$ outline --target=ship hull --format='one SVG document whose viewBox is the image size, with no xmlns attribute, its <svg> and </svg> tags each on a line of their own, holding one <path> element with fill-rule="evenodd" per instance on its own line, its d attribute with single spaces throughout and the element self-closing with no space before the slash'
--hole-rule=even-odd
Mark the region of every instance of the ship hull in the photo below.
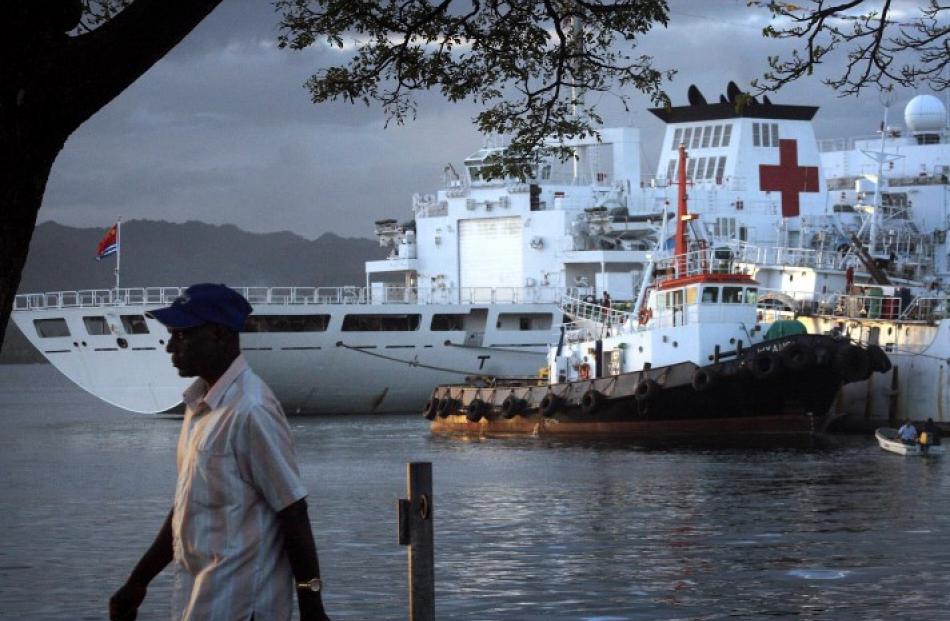
<svg viewBox="0 0 950 621">
<path fill-rule="evenodd" d="M 950 424 L 950 379 L 947 362 L 950 358 L 950 320 L 922 321 L 904 321 L 852 318 L 819 315 L 797 317 L 811 333 L 820 334 L 842 329 L 856 341 L 879 344 L 887 354 L 893 367 L 886 372 L 873 375 L 865 381 L 856 382 L 843 387 L 842 396 L 836 405 L 834 429 L 869 431 L 886 424 L 894 425 L 905 418 L 920 420 L 930 418 L 944 426 Z"/>
<path fill-rule="evenodd" d="M 470 376 L 533 376 L 544 363 L 548 344 L 557 337 L 551 326 L 558 310 L 551 304 L 494 304 L 487 310 L 469 305 L 259 304 L 254 314 L 268 316 L 327 316 L 323 331 L 249 332 L 241 333 L 241 349 L 252 369 L 266 381 L 289 414 L 394 413 L 418 411 L 435 385 L 463 381 Z M 13 312 L 13 320 L 34 346 L 62 373 L 81 388 L 114 406 L 137 413 L 159 413 L 180 407 L 183 392 L 194 378 L 180 378 L 165 350 L 168 331 L 152 319 L 144 319 L 148 332 L 139 334 L 129 333 L 121 317 L 140 316 L 159 305 L 121 305 L 106 307 L 57 308 Z M 366 314 L 419 315 L 417 329 L 404 331 L 349 331 L 343 328 L 345 316 Z M 459 314 L 484 312 L 481 330 L 431 330 L 432 318 L 439 314 Z M 520 314 L 547 315 L 544 329 L 529 330 L 507 329 L 501 317 L 515 317 Z M 67 335 L 42 337 L 36 325 L 49 320 L 65 322 Z M 105 334 L 90 334 L 88 317 L 104 317 Z"/>
<path fill-rule="evenodd" d="M 763 343 L 746 350 L 733 359 L 701 367 L 689 362 L 608 377 L 543 386 L 478 388 L 445 386 L 435 390 L 424 412 L 435 434 L 507 435 L 512 434 L 593 435 L 643 437 L 663 435 L 695 435 L 712 436 L 727 433 L 810 434 L 823 429 L 830 408 L 843 383 L 871 373 L 872 363 L 865 350 L 829 336 L 797 335 Z M 859 369 L 841 367 L 858 364 Z"/>
</svg>

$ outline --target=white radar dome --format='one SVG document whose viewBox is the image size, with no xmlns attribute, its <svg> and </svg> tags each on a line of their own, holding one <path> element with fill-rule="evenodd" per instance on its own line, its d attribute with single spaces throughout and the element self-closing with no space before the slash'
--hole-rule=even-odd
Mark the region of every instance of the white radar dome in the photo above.
<svg viewBox="0 0 950 621">
<path fill-rule="evenodd" d="M 929 94 L 915 96 L 906 106 L 904 112 L 905 123 L 912 132 L 934 132 L 942 129 L 946 121 L 946 110 L 942 102 L 936 97 Z"/>
</svg>

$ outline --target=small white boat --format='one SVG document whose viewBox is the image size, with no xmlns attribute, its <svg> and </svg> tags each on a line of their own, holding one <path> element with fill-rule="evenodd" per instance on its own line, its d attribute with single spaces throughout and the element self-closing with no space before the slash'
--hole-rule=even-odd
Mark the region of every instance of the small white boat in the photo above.
<svg viewBox="0 0 950 621">
<path fill-rule="evenodd" d="M 944 449 L 942 445 L 928 444 L 923 445 L 918 443 L 912 444 L 905 443 L 899 439 L 898 430 L 891 428 L 878 428 L 875 432 L 875 436 L 881 448 L 887 451 L 907 456 L 936 456 L 944 454 Z"/>
</svg>

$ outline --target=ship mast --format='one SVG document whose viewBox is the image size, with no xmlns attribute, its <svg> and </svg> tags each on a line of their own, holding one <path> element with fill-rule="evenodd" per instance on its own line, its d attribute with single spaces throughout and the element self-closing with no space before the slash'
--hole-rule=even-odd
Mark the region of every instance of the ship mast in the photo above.
<svg viewBox="0 0 950 621">
<path fill-rule="evenodd" d="M 686 230 L 687 222 L 693 218 L 687 211 L 687 195 L 686 188 L 687 180 L 686 167 L 687 155 L 685 145 L 681 143 L 678 147 L 678 181 L 677 204 L 677 214 L 675 240 L 675 248 L 677 276 L 682 278 L 687 272 L 687 253 Z"/>
</svg>

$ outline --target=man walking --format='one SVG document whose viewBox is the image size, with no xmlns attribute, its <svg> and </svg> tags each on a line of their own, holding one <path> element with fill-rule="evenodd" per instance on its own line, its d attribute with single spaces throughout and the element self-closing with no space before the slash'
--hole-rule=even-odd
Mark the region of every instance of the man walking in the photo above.
<svg viewBox="0 0 950 621">
<path fill-rule="evenodd" d="M 147 313 L 171 331 L 166 349 L 181 377 L 198 377 L 183 395 L 186 409 L 177 449 L 178 479 L 173 507 L 154 542 L 108 604 L 112 621 L 134 620 L 151 580 L 171 562 L 175 572 L 174 618 L 184 621 L 290 621 L 296 589 L 301 621 L 325 621 L 318 560 L 307 511 L 306 491 L 299 478 L 289 427 L 283 411 L 268 387 L 247 365 L 240 351 L 238 334 L 252 308 L 240 294 L 222 284 L 198 284 L 190 287 L 170 306 Z"/>
</svg>

